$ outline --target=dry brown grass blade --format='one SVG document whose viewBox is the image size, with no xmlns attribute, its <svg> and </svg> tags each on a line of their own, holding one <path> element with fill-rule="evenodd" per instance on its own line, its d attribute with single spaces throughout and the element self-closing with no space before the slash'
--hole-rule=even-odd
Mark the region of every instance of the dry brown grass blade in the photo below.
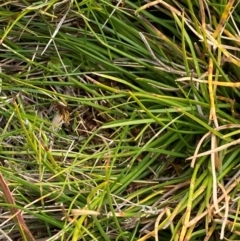
<svg viewBox="0 0 240 241">
<path fill-rule="evenodd" d="M 207 43 L 206 30 L 206 18 L 205 13 L 204 4 L 202 0 L 199 0 L 199 4 L 201 17 L 202 22 L 201 25 L 202 35 L 204 43 L 204 44 L 205 49 L 208 45 Z M 204 56 L 206 53 L 206 48 L 202 54 L 200 54 L 200 56 Z"/>
<path fill-rule="evenodd" d="M 212 84 L 220 86 L 235 88 L 239 88 L 240 86 L 240 82 L 226 82 L 212 81 Z M 177 82 L 189 81 L 193 81 L 201 83 L 208 83 L 208 81 L 207 80 L 203 80 L 195 78 L 185 77 L 180 78 L 176 79 Z"/>
<path fill-rule="evenodd" d="M 213 74 L 213 61 L 210 57 L 209 61 L 208 72 L 208 85 L 209 93 L 210 103 L 210 107 L 209 122 L 214 121 L 215 127 L 218 127 L 218 124 L 216 116 L 216 111 L 214 97 L 214 88 L 212 80 Z"/>
<path fill-rule="evenodd" d="M 234 41 L 235 44 L 239 46 L 240 46 L 240 36 L 239 35 L 235 36 L 229 31 L 225 29 L 223 31 L 226 36 L 228 36 L 229 39 L 233 41 Z"/>
<path fill-rule="evenodd" d="M 144 18 L 141 16 L 138 17 L 142 20 L 143 20 L 156 35 L 157 36 L 164 42 L 173 48 L 177 53 L 182 54 L 182 52 L 181 48 L 177 45 L 173 43 L 171 39 L 157 28 L 145 18 Z"/>
<path fill-rule="evenodd" d="M 198 144 L 196 148 L 193 156 L 186 159 L 187 160 L 192 160 L 191 165 L 192 169 L 195 165 L 195 162 L 198 157 L 198 153 L 203 142 L 207 137 L 211 135 L 211 132 L 209 132 L 205 134 L 198 143 Z M 233 124 L 229 125 L 226 125 L 220 126 L 217 128 L 214 129 L 217 131 L 225 129 L 236 128 L 240 128 L 240 125 L 238 124 Z"/>
<path fill-rule="evenodd" d="M 224 11 L 223 12 L 219 23 L 213 34 L 213 38 L 217 38 L 219 35 L 220 34 L 223 32 L 224 26 L 231 13 L 232 8 L 235 1 L 236 0 L 230 0 L 227 4 Z"/>
<path fill-rule="evenodd" d="M 158 234 L 159 229 L 158 228 L 159 223 L 164 214 L 167 214 L 167 211 L 169 210 L 165 209 L 158 215 L 158 216 L 155 222 L 154 229 L 154 230 L 149 232 L 144 236 L 137 240 L 138 241 L 143 241 L 147 240 L 152 237 L 155 237 L 155 241 L 159 241 Z"/>
<path fill-rule="evenodd" d="M 213 82 L 213 62 L 212 58 L 209 59 L 208 74 L 208 86 L 210 102 L 209 125 L 212 121 L 213 121 L 216 128 L 218 128 L 219 127 L 216 115 L 215 101 L 214 97 L 216 92 L 216 85 L 213 85 L 212 80 Z M 217 186 L 216 167 L 219 171 L 219 166 L 221 166 L 217 163 L 216 162 L 216 158 L 218 155 L 218 153 L 216 152 L 212 152 L 211 155 L 211 162 L 213 182 L 213 201 L 215 209 L 215 210 L 219 210 L 219 208 L 217 200 Z M 212 134 L 211 135 L 211 151 L 217 148 L 217 142 L 216 135 Z M 211 51 L 210 48 L 211 49 L 209 45 L 209 50 L 210 51 Z M 218 157 L 217 160 L 219 160 Z"/>
<path fill-rule="evenodd" d="M 224 55 L 228 61 L 229 62 L 233 63 L 234 64 L 239 67 L 240 67 L 240 59 L 235 56 L 234 56 L 225 49 L 225 47 L 214 38 L 213 37 L 210 33 L 207 33 L 207 36 L 209 40 L 211 45 L 215 48 L 218 48 Z"/>
<path fill-rule="evenodd" d="M 139 8 L 135 11 L 135 14 L 137 14 L 137 13 L 153 6 L 158 4 L 162 4 L 165 8 L 169 9 L 171 12 L 177 14 L 179 16 L 181 16 L 181 12 L 177 10 L 177 9 L 173 7 L 169 4 L 162 0 L 156 0 L 152 2 L 150 2 L 148 3 Z"/>
<path fill-rule="evenodd" d="M 166 210 L 165 210 L 159 214 L 155 222 L 154 228 L 155 236 L 155 241 L 159 241 L 158 234 L 158 228 L 160 221 L 162 217 L 166 212 Z"/>
<path fill-rule="evenodd" d="M 236 140 L 223 145 L 211 150 L 201 153 L 197 155 L 195 155 L 191 157 L 187 158 L 187 160 L 190 160 L 200 157 L 212 154 L 213 153 L 215 153 L 226 149 L 234 145 L 236 145 L 240 143 L 240 138 Z"/>
<path fill-rule="evenodd" d="M 217 212 L 219 209 L 217 195 L 217 182 L 216 165 L 215 161 L 216 153 L 218 156 L 218 152 L 212 152 L 211 155 L 211 168 L 212 176 L 212 180 L 213 188 L 212 186 L 213 194 L 213 201 L 215 209 Z M 217 144 L 216 135 L 212 134 L 211 137 L 211 151 L 215 150 L 217 148 Z"/>
<path fill-rule="evenodd" d="M 10 211 L 13 216 L 17 226 L 18 226 L 23 238 L 23 240 L 28 241 L 36 241 L 31 232 L 28 228 L 22 216 L 22 214 L 20 210 L 14 207 L 12 207 L 11 206 Z M 14 206 L 15 204 L 15 202 L 10 190 L 1 173 L 0 174 L 0 185 L 2 189 L 6 203 L 7 203 Z"/>
<path fill-rule="evenodd" d="M 225 206 L 225 211 L 223 219 L 222 227 L 221 228 L 221 232 L 220 239 L 223 239 L 224 237 L 224 231 L 227 223 L 229 210 L 229 202 L 230 198 L 227 194 L 224 187 L 219 183 L 218 184 L 221 189 L 225 199 L 224 208 Z"/>
</svg>

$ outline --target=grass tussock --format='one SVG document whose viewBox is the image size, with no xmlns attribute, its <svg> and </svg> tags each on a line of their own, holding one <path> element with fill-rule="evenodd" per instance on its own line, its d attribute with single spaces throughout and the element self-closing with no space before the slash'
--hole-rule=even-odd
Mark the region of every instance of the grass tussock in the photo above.
<svg viewBox="0 0 240 241">
<path fill-rule="evenodd" d="M 239 1 L 159 1 L 65 0 L 61 1 L 51 0 L 41 1 L 21 0 L 11 1 L 5 0 L 0 2 L 0 133 L 0 184 L 1 188 L 0 205 L 0 240 L 65 240 L 107 240 L 139 241 L 150 240 L 180 241 L 215 240 L 240 240 L 239 196 L 240 165 L 239 154 L 240 100 L 239 17 Z"/>
</svg>

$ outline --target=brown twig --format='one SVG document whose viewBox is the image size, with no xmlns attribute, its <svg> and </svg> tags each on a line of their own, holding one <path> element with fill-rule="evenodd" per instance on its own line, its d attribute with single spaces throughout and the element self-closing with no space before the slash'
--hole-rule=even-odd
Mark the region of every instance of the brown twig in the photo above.
<svg viewBox="0 0 240 241">
<path fill-rule="evenodd" d="M 18 208 L 14 207 L 15 206 L 15 202 L 10 190 L 1 173 L 0 174 L 0 185 L 2 189 L 6 203 L 7 203 L 14 206 L 10 208 L 10 211 L 13 216 L 16 223 L 19 228 L 21 234 L 23 238 L 23 240 L 28 241 L 36 241 L 31 232 L 28 228 L 22 216 L 22 214 L 20 210 Z"/>
</svg>

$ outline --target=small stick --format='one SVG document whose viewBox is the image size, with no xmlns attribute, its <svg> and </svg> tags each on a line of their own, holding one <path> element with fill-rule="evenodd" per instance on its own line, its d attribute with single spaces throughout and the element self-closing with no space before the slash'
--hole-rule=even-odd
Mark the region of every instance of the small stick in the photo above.
<svg viewBox="0 0 240 241">
<path fill-rule="evenodd" d="M 11 214 L 16 218 L 14 218 L 17 223 L 22 236 L 23 240 L 32 241 L 36 241 L 31 232 L 28 228 L 22 216 L 22 214 L 20 210 L 17 209 L 19 208 L 13 207 L 11 207 L 10 210 Z M 13 206 L 15 205 L 15 202 L 10 190 L 1 173 L 0 174 L 0 185 L 2 189 L 4 196 L 5 199 L 7 203 L 12 205 Z"/>
</svg>

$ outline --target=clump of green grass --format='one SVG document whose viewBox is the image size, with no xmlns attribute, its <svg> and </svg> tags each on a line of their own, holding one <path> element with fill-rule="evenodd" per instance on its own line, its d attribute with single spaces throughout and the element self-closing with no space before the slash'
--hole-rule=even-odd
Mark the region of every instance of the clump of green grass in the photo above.
<svg viewBox="0 0 240 241">
<path fill-rule="evenodd" d="M 198 1 L 151 1 L 59 1 L 52 0 L 41 2 L 23 0 L 13 2 L 7 0 L 0 4 L 0 34 L 1 98 L 0 149 L 1 166 L 0 185 L 2 189 L 0 234 L 2 240 L 15 240 L 20 237 L 24 240 L 122 240 L 126 241 L 161 240 L 183 241 L 228 239 L 235 240 L 239 238 L 239 190 L 239 157 L 239 77 L 238 4 L 233 1 L 208 2 Z"/>
</svg>

